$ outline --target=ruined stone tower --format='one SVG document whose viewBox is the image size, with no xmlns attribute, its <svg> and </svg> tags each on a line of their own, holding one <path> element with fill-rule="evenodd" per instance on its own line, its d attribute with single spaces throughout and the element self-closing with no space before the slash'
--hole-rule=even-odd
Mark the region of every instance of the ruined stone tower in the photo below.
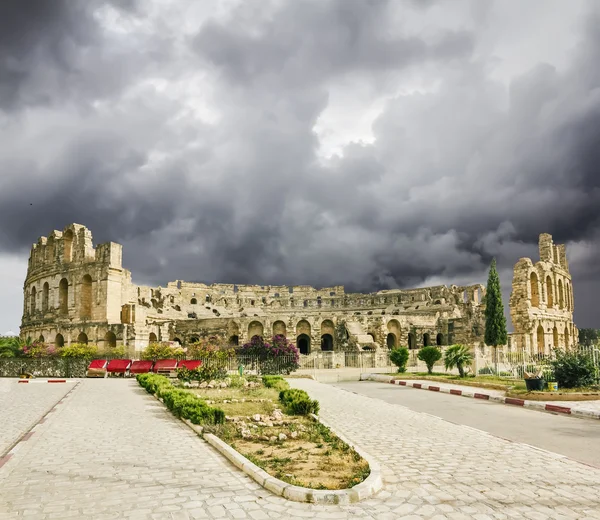
<svg viewBox="0 0 600 520">
<path fill-rule="evenodd" d="M 553 348 L 570 348 L 578 342 L 578 331 L 573 322 L 574 300 L 572 282 L 566 255 L 565 245 L 555 245 L 550 234 L 542 234 L 539 238 L 539 249 L 540 261 L 534 264 L 530 258 L 521 258 L 515 266 L 510 301 L 510 311 L 514 332 L 511 336 L 512 348 L 535 354 L 549 354 Z"/>
</svg>

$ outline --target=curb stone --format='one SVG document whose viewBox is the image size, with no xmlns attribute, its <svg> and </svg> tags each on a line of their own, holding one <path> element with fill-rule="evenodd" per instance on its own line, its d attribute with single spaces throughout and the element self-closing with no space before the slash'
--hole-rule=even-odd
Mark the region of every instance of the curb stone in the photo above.
<svg viewBox="0 0 600 520">
<path fill-rule="evenodd" d="M 196 425 L 185 419 L 181 419 L 182 422 L 200 436 L 230 461 L 235 466 L 244 472 L 256 482 L 272 493 L 291 501 L 312 503 L 326 505 L 346 505 L 364 500 L 373 496 L 383 488 L 380 464 L 355 445 L 354 445 L 315 415 L 311 414 L 312 419 L 323 424 L 332 430 L 338 438 L 353 448 L 369 464 L 370 474 L 364 481 L 351 488 L 342 490 L 317 490 L 293 485 L 273 477 L 261 468 L 257 466 L 226 443 L 214 435 L 208 433 L 204 434 L 202 426 Z M 151 395 L 164 405 L 163 400 L 152 394 Z"/>
<path fill-rule="evenodd" d="M 388 383 L 395 385 L 405 386 L 414 388 L 433 391 L 466 397 L 492 401 L 507 405 L 519 406 L 545 412 L 562 414 L 582 418 L 600 419 L 600 412 L 595 412 L 575 409 L 570 407 L 552 404 L 541 401 L 532 401 L 515 398 L 494 395 L 457 389 L 442 388 L 437 386 L 420 383 L 413 383 L 409 380 L 403 380 L 393 379 L 397 376 L 388 376 L 377 374 L 363 373 L 359 376 L 361 381 L 372 381 Z"/>
</svg>

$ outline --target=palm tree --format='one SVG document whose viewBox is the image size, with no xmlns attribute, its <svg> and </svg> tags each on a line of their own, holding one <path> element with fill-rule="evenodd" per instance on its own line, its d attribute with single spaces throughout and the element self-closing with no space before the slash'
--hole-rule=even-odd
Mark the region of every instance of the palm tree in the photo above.
<svg viewBox="0 0 600 520">
<path fill-rule="evenodd" d="M 19 357 L 22 353 L 22 347 L 25 342 L 18 337 L 14 336 L 9 337 L 4 337 L 0 338 L 0 358 L 10 358 Z"/>
<path fill-rule="evenodd" d="M 457 344 L 448 348 L 444 356 L 444 362 L 446 370 L 456 367 L 458 369 L 460 377 L 465 377 L 464 367 L 472 365 L 473 357 L 469 348 L 465 345 Z"/>
</svg>

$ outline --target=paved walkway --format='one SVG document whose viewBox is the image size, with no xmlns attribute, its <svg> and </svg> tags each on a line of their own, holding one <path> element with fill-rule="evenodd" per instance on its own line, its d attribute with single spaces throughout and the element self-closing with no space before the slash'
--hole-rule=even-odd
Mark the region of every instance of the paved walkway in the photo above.
<svg viewBox="0 0 600 520">
<path fill-rule="evenodd" d="M 573 518 L 600 519 L 600 471 L 555 455 L 502 440 L 464 426 L 454 425 L 433 417 L 308 380 L 293 380 L 292 385 L 304 388 L 321 401 L 322 415 L 381 462 L 387 488 L 373 499 L 349 506 L 317 506 L 290 502 L 266 492 L 170 415 L 157 400 L 144 393 L 133 380 L 84 380 L 0 470 L 0 519 L 22 517 L 37 519 L 87 518 L 92 519 L 126 518 L 137 519 L 246 518 L 256 519 L 299 517 L 329 518 L 488 519 L 517 518 L 522 519 Z"/>
<path fill-rule="evenodd" d="M 68 391 L 72 389 L 73 383 L 48 384 L 46 382 L 19 384 L 17 379 L 0 378 L 0 458 L 4 455 L 20 437 L 37 423 Z"/>
</svg>

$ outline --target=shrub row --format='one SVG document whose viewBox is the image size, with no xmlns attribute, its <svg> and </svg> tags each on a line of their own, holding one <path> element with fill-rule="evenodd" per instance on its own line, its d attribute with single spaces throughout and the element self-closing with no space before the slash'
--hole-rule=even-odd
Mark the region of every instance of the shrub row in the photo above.
<svg viewBox="0 0 600 520">
<path fill-rule="evenodd" d="M 166 406 L 177 417 L 189 420 L 194 424 L 223 424 L 225 420 L 225 414 L 223 410 L 207 405 L 205 401 L 189 391 L 174 388 L 170 382 L 166 377 L 153 374 L 138 374 L 137 379 L 138 383 L 150 393 L 162 399 Z"/>
<path fill-rule="evenodd" d="M 266 388 L 272 388 L 280 392 L 289 389 L 289 385 L 282 376 L 276 375 L 266 375 L 262 376 L 262 380 L 263 384 Z"/>
<path fill-rule="evenodd" d="M 288 415 L 301 415 L 318 414 L 319 410 L 319 403 L 315 400 L 311 400 L 309 396 L 305 391 L 297 389 L 288 389 L 280 391 L 279 399 Z"/>
</svg>

